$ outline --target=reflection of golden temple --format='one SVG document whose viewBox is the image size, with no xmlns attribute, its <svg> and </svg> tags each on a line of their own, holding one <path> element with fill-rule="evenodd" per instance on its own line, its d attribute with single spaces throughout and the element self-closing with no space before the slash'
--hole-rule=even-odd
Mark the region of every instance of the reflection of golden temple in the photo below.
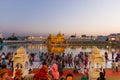
<svg viewBox="0 0 120 80">
<path fill-rule="evenodd" d="M 95 46 L 92 50 L 91 61 L 93 66 L 92 73 L 92 78 L 95 79 L 99 77 L 99 75 L 98 66 L 96 69 L 94 66 L 99 64 L 100 66 L 101 64 L 102 69 L 104 67 L 104 63 L 105 59 L 104 61 L 104 56 L 100 55 L 100 50 L 96 47 Z"/>
<path fill-rule="evenodd" d="M 39 44 L 33 44 L 35 45 L 31 44 L 29 46 L 28 44 L 28 49 L 41 49 L 45 48 L 45 45 Z"/>
<path fill-rule="evenodd" d="M 57 36 L 52 36 L 51 33 L 48 37 L 47 42 L 49 44 L 59 43 L 63 43 L 64 41 L 64 34 L 62 34 L 58 33 Z"/>
<path fill-rule="evenodd" d="M 18 50 L 17 48 L 17 53 L 14 55 L 12 59 L 13 63 L 13 70 L 14 68 L 13 72 L 13 76 L 14 78 L 15 74 L 16 69 L 21 69 L 23 74 L 22 75 L 23 77 L 28 74 L 29 66 L 29 62 L 28 55 L 26 53 L 26 49 L 22 47 L 21 46 Z"/>
<path fill-rule="evenodd" d="M 54 52 L 52 53 L 63 53 L 64 51 L 64 47 L 63 47 L 51 46 L 53 47 L 48 47 L 48 52 L 50 53 Z"/>
</svg>

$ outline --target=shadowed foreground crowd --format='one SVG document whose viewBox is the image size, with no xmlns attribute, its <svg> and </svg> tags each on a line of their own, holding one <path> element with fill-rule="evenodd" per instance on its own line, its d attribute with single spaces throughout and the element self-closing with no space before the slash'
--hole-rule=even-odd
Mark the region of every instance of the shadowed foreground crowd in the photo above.
<svg viewBox="0 0 120 80">
<path fill-rule="evenodd" d="M 49 55 L 50 54 L 44 53 L 42 53 L 39 55 L 40 63 L 42 63 L 42 67 L 34 73 L 33 72 L 34 76 L 34 80 L 73 80 L 73 76 L 72 73 L 68 73 L 67 75 L 64 75 L 63 70 L 65 68 L 73 68 L 73 72 L 76 73 L 81 73 L 83 74 L 83 78 L 82 76 L 81 80 L 88 80 L 88 66 L 87 68 L 88 62 L 88 54 L 86 53 L 80 52 L 82 53 L 78 54 L 74 58 L 72 52 L 71 54 L 67 54 L 63 53 L 64 54 L 57 55 L 53 53 Z M 1 61 L 0 63 L 1 67 L 0 72 L 0 80 L 25 80 L 24 76 L 23 78 L 22 75 L 22 70 L 18 68 L 17 70 L 16 68 L 15 77 L 13 78 L 12 79 L 9 75 L 11 69 L 12 71 L 12 64 L 13 66 L 12 59 L 11 61 L 13 55 L 10 53 L 6 55 L 7 54 L 2 53 L 1 58 L 0 56 Z M 31 65 L 35 65 L 33 63 L 35 54 L 31 54 L 30 53 L 29 58 Z M 30 69 L 29 71 L 31 74 L 32 70 L 32 69 Z"/>
<path fill-rule="evenodd" d="M 42 63 L 42 67 L 41 68 L 36 71 L 38 72 L 35 72 L 33 78 L 34 76 L 34 80 L 73 80 L 73 75 L 71 74 L 67 74 L 65 77 L 62 72 L 61 75 L 58 70 L 58 67 L 56 63 L 53 64 L 49 72 L 48 67 L 45 61 Z M 1 64 L 0 76 L 0 80 L 29 80 L 27 78 L 23 77 L 22 78 L 22 73 L 21 69 L 17 69 L 15 73 L 15 77 L 13 78 L 12 79 L 9 75 L 9 70 L 5 67 L 7 66 L 3 64 L 2 66 Z M 80 79 L 83 80 L 88 80 L 86 76 L 84 76 Z"/>
<path fill-rule="evenodd" d="M 50 53 L 52 54 L 44 53 L 39 53 L 40 64 L 41 63 L 42 63 L 42 67 L 40 67 L 34 74 L 33 72 L 34 76 L 34 80 L 73 80 L 74 75 L 72 75 L 72 73 L 67 73 L 69 74 L 65 75 L 64 76 L 63 69 L 67 68 L 71 68 L 73 69 L 73 73 L 82 73 L 83 74 L 82 78 L 78 79 L 81 80 L 88 80 L 89 64 L 89 54 L 90 54 L 92 53 L 84 52 L 85 53 L 81 52 L 80 52 L 80 53 L 74 56 L 73 57 L 73 53 L 68 54 L 62 53 L 64 54 L 58 54 Z M 15 73 L 15 77 L 13 78 L 12 79 L 9 75 L 9 70 L 12 70 L 12 66 L 13 64 L 11 59 L 12 59 L 13 54 L 12 53 L 8 53 L 6 56 L 3 52 L 2 55 L 0 57 L 0 80 L 26 80 L 25 78 L 21 76 L 22 74 L 22 73 L 21 69 L 17 69 Z M 112 61 L 113 59 L 112 66 L 112 70 L 114 71 L 118 71 L 119 67 L 119 61 L 120 63 L 119 57 L 120 59 L 120 53 L 117 53 L 116 59 L 115 57 L 114 59 L 115 53 L 112 53 Z M 35 65 L 33 63 L 35 58 L 35 54 L 31 53 L 29 56 L 29 60 L 31 64 L 31 65 Z M 100 77 L 96 80 L 105 80 L 105 70 L 104 72 L 100 72 Z M 108 53 L 105 52 L 105 56 L 106 64 L 108 60 L 109 61 Z M 30 69 L 29 71 L 31 74 L 32 70 L 32 69 Z M 115 62 L 118 63 L 118 66 L 116 66 Z"/>
</svg>

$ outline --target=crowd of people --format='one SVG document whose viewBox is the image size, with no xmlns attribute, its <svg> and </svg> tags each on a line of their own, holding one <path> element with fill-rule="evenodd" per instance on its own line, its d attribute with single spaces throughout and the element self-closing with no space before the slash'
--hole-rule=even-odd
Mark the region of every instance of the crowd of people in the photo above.
<svg viewBox="0 0 120 80">
<path fill-rule="evenodd" d="M 55 60 L 56 62 L 57 63 L 59 67 L 58 68 L 61 73 L 61 69 L 66 68 L 75 68 L 79 69 L 84 68 L 88 68 L 88 57 L 89 53 L 85 52 L 86 53 L 81 52 L 80 53 L 76 55 L 73 57 L 73 53 L 65 54 L 66 53 L 60 54 L 53 54 L 55 53 L 49 54 L 45 53 L 41 53 L 39 57 L 40 58 L 40 62 L 46 61 L 50 67 L 51 65 L 51 63 L 52 65 Z"/>
<path fill-rule="evenodd" d="M 112 53 L 112 64 L 111 62 L 112 70 L 113 72 L 117 72 L 120 71 L 120 52 L 118 53 L 117 54 L 114 58 L 114 55 L 116 54 Z"/>
<path fill-rule="evenodd" d="M 77 55 L 76 54 L 73 58 L 73 53 L 68 54 L 62 53 L 64 54 L 58 54 L 50 53 L 52 54 L 45 53 L 41 52 L 43 53 L 39 53 L 40 64 L 41 63 L 43 63 L 43 67 L 41 67 L 40 71 L 37 72 L 39 73 L 36 73 L 35 76 L 38 76 L 34 78 L 38 78 L 40 77 L 39 72 L 40 72 L 42 72 L 42 70 L 45 71 L 42 69 L 46 69 L 47 70 L 48 73 L 49 71 L 49 76 L 52 75 L 51 79 L 52 78 L 56 80 L 60 79 L 62 76 L 62 80 L 64 80 L 63 77 L 64 79 L 63 75 L 64 77 L 63 70 L 65 68 L 73 68 L 73 72 L 76 73 L 82 73 L 86 75 L 88 75 L 88 69 L 87 71 L 88 66 L 87 68 L 88 64 L 88 54 L 86 51 L 85 53 L 81 52 Z M 13 71 L 13 60 L 12 62 L 13 53 L 11 52 L 7 52 L 9 53 L 2 53 L 0 56 L 0 66 L 1 64 L 0 70 L 2 70 L 2 65 L 6 66 L 5 68 L 9 70 Z M 14 80 L 19 80 L 19 79 L 23 80 L 23 77 L 19 76 L 22 74 L 20 69 L 17 69 L 15 75 Z M 30 53 L 29 56 L 29 60 L 32 66 L 33 65 L 34 65 L 33 63 L 35 59 L 35 55 L 34 53 Z M 46 68 L 44 67 L 45 64 L 48 67 Z M 0 76 L 2 74 L 1 72 Z M 42 74 L 40 73 L 41 75 L 42 77 Z M 72 73 L 71 75 L 73 76 Z M 46 74 L 45 76 L 47 76 Z M 57 74 L 57 78 L 56 76 Z"/>
<path fill-rule="evenodd" d="M 40 67 L 38 71 L 35 73 L 34 74 L 34 79 L 37 80 L 52 80 L 50 79 L 57 80 L 65 80 L 67 79 L 72 80 L 72 79 L 74 75 L 72 73 L 70 74 L 64 75 L 63 70 L 66 68 L 70 68 L 70 69 L 72 68 L 73 73 L 80 73 L 84 75 L 82 76 L 81 80 L 88 80 L 89 64 L 89 54 L 92 54 L 89 52 L 80 52 L 80 53 L 76 55 L 75 56 L 72 52 L 67 54 L 66 53 L 60 54 L 50 53 L 50 54 L 42 52 L 40 53 L 39 51 L 39 59 L 40 65 L 42 62 L 42 67 Z M 3 78 L 7 78 L 6 80 L 12 80 L 12 78 L 10 78 L 8 74 L 10 72 L 6 71 L 9 70 L 13 71 L 13 61 L 12 63 L 13 52 L 9 52 L 5 54 L 4 51 L 0 56 L 0 80 L 4 80 Z M 115 58 L 115 53 L 112 53 L 112 61 L 111 66 L 112 64 L 112 69 L 113 71 L 117 71 L 119 70 L 120 62 L 119 57 L 120 59 L 120 53 L 117 53 L 117 55 Z M 23 80 L 25 79 L 21 76 L 22 74 L 22 72 L 19 68 L 17 71 L 16 69 L 14 80 Z M 31 64 L 30 66 L 34 65 L 33 62 L 34 62 L 36 58 L 34 53 L 30 53 L 29 56 L 29 61 Z M 109 57 L 107 52 L 105 52 L 105 60 L 106 62 L 109 61 Z M 100 71 L 100 76 L 103 76 L 104 73 L 102 74 Z M 29 70 L 32 71 L 32 69 Z M 100 80 L 99 77 L 98 80 Z M 105 74 L 104 76 L 105 77 Z"/>
<path fill-rule="evenodd" d="M 51 65 L 54 64 L 54 61 L 58 67 L 58 71 L 61 77 L 63 73 L 63 69 L 66 68 L 73 68 L 73 73 L 80 73 L 84 74 L 88 76 L 88 57 L 89 53 L 85 52 L 86 53 L 80 52 L 80 53 L 76 55 L 73 57 L 73 53 L 68 54 L 62 53 L 64 54 L 57 54 L 51 53 L 53 54 L 42 53 L 39 55 L 40 61 L 41 62 L 46 61 L 49 66 L 49 70 L 50 69 L 54 66 Z"/>
</svg>

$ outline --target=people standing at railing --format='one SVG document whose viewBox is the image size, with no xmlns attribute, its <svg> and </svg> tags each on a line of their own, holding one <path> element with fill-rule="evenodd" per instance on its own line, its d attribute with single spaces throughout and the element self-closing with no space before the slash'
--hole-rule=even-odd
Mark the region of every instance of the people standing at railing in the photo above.
<svg viewBox="0 0 120 80">
<path fill-rule="evenodd" d="M 106 80 L 104 73 L 105 72 L 100 72 L 99 75 L 100 77 L 97 78 L 97 80 Z"/>
<path fill-rule="evenodd" d="M 118 61 L 118 71 L 120 71 L 120 61 Z"/>
<path fill-rule="evenodd" d="M 61 59 L 58 63 L 58 68 L 60 75 L 61 76 L 63 72 L 64 67 L 63 64 L 62 60 Z"/>
<path fill-rule="evenodd" d="M 112 55 L 112 60 L 114 60 L 115 52 L 116 54 L 115 49 L 112 49 L 112 53 L 111 51 Z"/>
<path fill-rule="evenodd" d="M 43 62 L 43 51 L 40 55 L 39 53 L 39 58 L 40 62 Z"/>
<path fill-rule="evenodd" d="M 31 56 L 29 56 L 29 60 L 31 67 L 33 65 L 33 61 Z"/>
<path fill-rule="evenodd" d="M 105 52 L 105 60 L 107 63 L 108 59 L 108 54 L 109 53 Z"/>
<path fill-rule="evenodd" d="M 116 65 L 114 59 L 111 64 L 112 66 L 112 71 L 115 72 L 116 70 Z"/>
<path fill-rule="evenodd" d="M 114 60 L 115 51 L 114 53 L 112 50 L 112 60 Z"/>
<path fill-rule="evenodd" d="M 35 55 L 36 54 L 31 52 L 30 54 L 32 62 L 33 60 L 34 62 Z"/>
<path fill-rule="evenodd" d="M 88 64 L 88 57 L 86 57 L 85 60 L 85 64 L 84 64 L 86 68 Z"/>
<path fill-rule="evenodd" d="M 6 56 L 4 52 L 2 52 L 1 57 L 1 62 L 2 64 L 6 64 L 5 58 Z"/>
<path fill-rule="evenodd" d="M 118 62 L 115 62 L 116 66 L 116 72 L 118 72 Z"/>
</svg>

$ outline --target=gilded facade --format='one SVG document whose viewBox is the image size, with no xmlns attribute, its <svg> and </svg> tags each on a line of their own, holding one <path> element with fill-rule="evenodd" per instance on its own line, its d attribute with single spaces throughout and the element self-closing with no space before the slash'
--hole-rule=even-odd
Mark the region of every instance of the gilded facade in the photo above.
<svg viewBox="0 0 120 80">
<path fill-rule="evenodd" d="M 53 53 L 51 52 L 56 53 L 63 53 L 64 51 L 64 47 L 61 45 L 63 44 L 65 39 L 64 38 L 64 34 L 59 33 L 55 36 L 51 35 L 51 33 L 48 37 L 47 42 L 47 48 L 49 53 Z"/>
<path fill-rule="evenodd" d="M 47 42 L 50 43 L 63 43 L 64 41 L 64 34 L 59 33 L 55 36 L 54 36 L 50 34 L 48 37 Z"/>
</svg>

